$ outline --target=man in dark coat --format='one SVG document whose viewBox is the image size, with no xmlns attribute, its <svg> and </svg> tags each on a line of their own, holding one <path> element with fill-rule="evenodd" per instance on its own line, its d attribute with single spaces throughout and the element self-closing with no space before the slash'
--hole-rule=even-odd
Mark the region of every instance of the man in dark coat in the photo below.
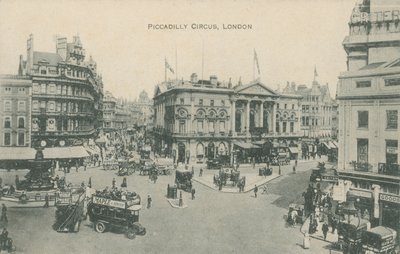
<svg viewBox="0 0 400 254">
<path fill-rule="evenodd" d="M 195 190 L 196 189 L 192 188 L 191 193 L 192 200 L 196 199 L 195 198 Z"/>
<path fill-rule="evenodd" d="M 49 196 L 46 192 L 45 199 L 45 201 L 44 208 L 49 208 Z"/>
<path fill-rule="evenodd" d="M 4 228 L 0 236 L 1 241 L 0 242 L 0 252 L 2 248 L 3 249 L 7 246 L 8 232 L 6 228 Z"/>
<path fill-rule="evenodd" d="M 7 213 L 7 208 L 4 203 L 3 205 L 2 203 L 2 213 L 0 219 L 0 221 L 8 222 Z"/>
<path fill-rule="evenodd" d="M 327 234 L 328 230 L 329 232 L 328 224 L 325 222 L 322 227 L 323 234 L 324 236 L 324 240 L 326 240 Z"/>
<path fill-rule="evenodd" d="M 257 198 L 257 196 L 258 188 L 256 184 L 254 190 L 255 198 Z"/>
</svg>

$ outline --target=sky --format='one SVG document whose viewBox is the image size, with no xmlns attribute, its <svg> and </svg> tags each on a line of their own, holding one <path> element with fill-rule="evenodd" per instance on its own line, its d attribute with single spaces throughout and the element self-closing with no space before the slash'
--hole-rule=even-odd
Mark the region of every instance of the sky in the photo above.
<svg viewBox="0 0 400 254">
<path fill-rule="evenodd" d="M 26 58 L 26 41 L 30 33 L 34 35 L 34 51 L 55 52 L 55 35 L 67 36 L 70 42 L 73 36 L 79 34 L 83 46 L 86 50 L 87 57 L 91 55 L 97 63 L 98 71 L 102 74 L 105 90 L 111 91 L 115 97 L 136 98 L 143 89 L 152 97 L 155 85 L 165 80 L 165 57 L 175 73 L 167 72 L 167 78 L 189 79 L 192 73 L 197 73 L 200 78 L 208 79 L 210 75 L 217 75 L 220 81 L 227 81 L 231 78 L 234 85 L 241 78 L 242 83 L 252 82 L 254 71 L 263 84 L 274 89 L 285 86 L 287 81 L 310 85 L 313 79 L 315 66 L 320 84 L 329 84 L 332 96 L 335 95 L 338 74 L 346 69 L 346 55 L 341 43 L 348 33 L 348 22 L 356 0 L 254 0 L 218 1 L 204 0 L 200 1 L 122 0 L 40 0 L 36 1 L 8 0 L 0 0 L 0 74 L 17 74 L 20 53 Z M 187 29 L 148 29 L 150 25 L 162 24 L 182 26 L 187 25 Z M 239 30 L 222 29 L 229 24 L 249 24 L 253 29 Z M 216 25 L 219 29 L 193 29 L 192 24 Z M 260 76 L 254 66 L 254 50 L 256 51 L 260 70 Z"/>
</svg>

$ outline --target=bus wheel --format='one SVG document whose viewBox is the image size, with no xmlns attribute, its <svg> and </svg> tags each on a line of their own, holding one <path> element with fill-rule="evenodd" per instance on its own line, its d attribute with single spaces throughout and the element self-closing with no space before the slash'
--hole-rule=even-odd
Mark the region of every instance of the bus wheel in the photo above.
<svg viewBox="0 0 400 254">
<path fill-rule="evenodd" d="M 126 234 L 127 238 L 131 239 L 135 239 L 136 235 L 134 231 L 135 230 L 129 229 L 128 229 Z"/>
<path fill-rule="evenodd" d="M 105 231 L 106 227 L 104 223 L 99 221 L 95 223 L 95 228 L 96 232 L 103 233 Z"/>
</svg>

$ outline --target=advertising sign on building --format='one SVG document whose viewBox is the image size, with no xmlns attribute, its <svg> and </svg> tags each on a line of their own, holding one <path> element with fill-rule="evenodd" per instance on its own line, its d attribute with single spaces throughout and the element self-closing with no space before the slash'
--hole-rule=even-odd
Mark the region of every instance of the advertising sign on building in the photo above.
<svg viewBox="0 0 400 254">
<path fill-rule="evenodd" d="M 379 198 L 379 200 L 388 202 L 400 204 L 400 197 L 398 196 L 388 194 L 380 193 Z"/>
</svg>

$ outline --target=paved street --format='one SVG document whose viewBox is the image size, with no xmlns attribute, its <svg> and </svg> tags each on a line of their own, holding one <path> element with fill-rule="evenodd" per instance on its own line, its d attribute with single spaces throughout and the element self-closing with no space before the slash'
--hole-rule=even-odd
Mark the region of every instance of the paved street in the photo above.
<svg viewBox="0 0 400 254">
<path fill-rule="evenodd" d="M 223 193 L 211 189 L 195 182 L 196 199 L 192 201 L 189 193 L 184 193 L 184 199 L 189 208 L 183 209 L 173 209 L 166 199 L 167 184 L 173 184 L 174 176 L 160 176 L 156 184 L 149 181 L 147 176 L 140 176 L 136 174 L 128 177 L 128 189 L 138 191 L 144 201 L 147 194 L 151 194 L 153 199 L 153 206 L 150 210 L 144 208 L 141 212 L 140 222 L 147 228 L 147 235 L 138 237 L 134 240 L 129 240 L 122 234 L 107 232 L 100 234 L 95 232 L 88 221 L 83 223 L 78 233 L 58 233 L 51 228 L 54 218 L 55 208 L 20 209 L 14 208 L 9 208 L 9 224 L 8 229 L 20 253 L 49 253 L 53 252 L 66 253 L 330 253 L 325 247 L 328 243 L 313 239 L 311 243 L 311 249 L 305 250 L 301 247 L 303 236 L 300 232 L 300 226 L 293 228 L 287 226 L 284 217 L 287 212 L 287 204 L 300 201 L 301 193 L 305 190 L 310 172 L 304 170 L 314 166 L 316 162 L 299 163 L 297 174 L 291 174 L 292 165 L 282 167 L 282 173 L 287 175 L 278 178 L 269 183 L 269 194 L 260 195 L 255 199 L 253 192 L 239 194 Z M 116 178 L 118 186 L 122 182 L 122 178 L 115 175 L 116 171 L 105 171 L 98 168 L 91 168 L 86 171 L 72 172 L 66 177 L 68 181 L 78 184 L 92 176 L 92 184 L 94 188 L 103 188 L 107 185 L 111 185 L 112 176 Z M 2 170 L 1 174 L 4 181 L 13 181 L 16 171 L 6 172 Z"/>
</svg>

